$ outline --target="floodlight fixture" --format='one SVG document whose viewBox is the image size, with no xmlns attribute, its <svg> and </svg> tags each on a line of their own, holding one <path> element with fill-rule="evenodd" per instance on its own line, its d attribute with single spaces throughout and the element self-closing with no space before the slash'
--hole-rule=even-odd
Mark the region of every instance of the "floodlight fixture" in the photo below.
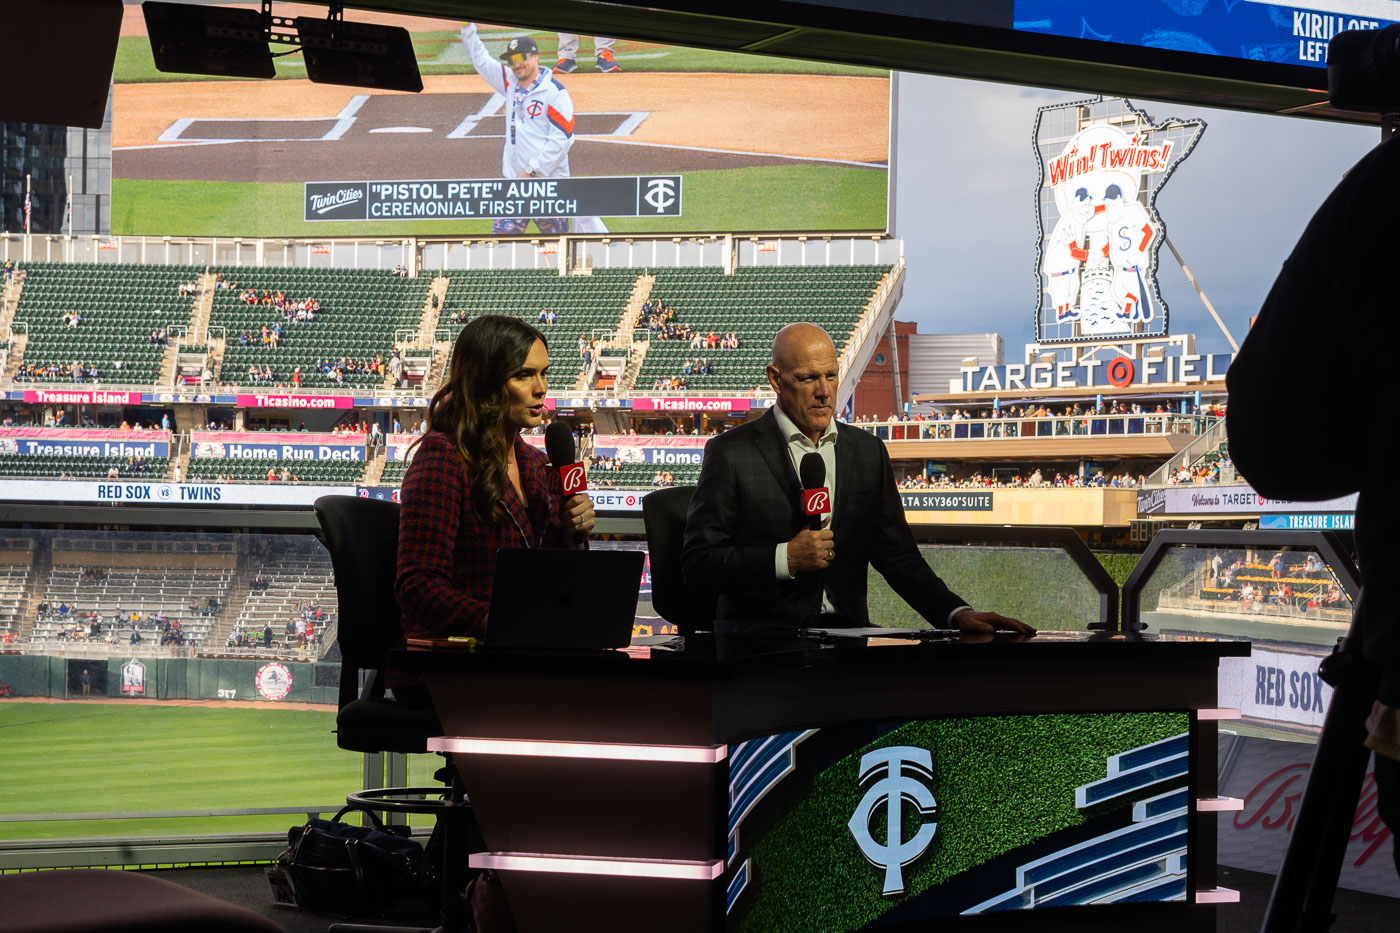
<svg viewBox="0 0 1400 933">
<path fill-rule="evenodd" d="M 423 90 L 410 35 L 405 28 L 344 21 L 342 0 L 330 0 L 327 18 L 273 16 L 271 0 L 261 0 L 261 10 L 255 10 L 148 0 L 142 5 L 156 65 L 159 71 L 250 78 L 275 78 L 274 58 L 301 50 L 310 82 L 415 92 Z M 285 51 L 272 53 L 269 42 L 292 47 Z"/>
</svg>

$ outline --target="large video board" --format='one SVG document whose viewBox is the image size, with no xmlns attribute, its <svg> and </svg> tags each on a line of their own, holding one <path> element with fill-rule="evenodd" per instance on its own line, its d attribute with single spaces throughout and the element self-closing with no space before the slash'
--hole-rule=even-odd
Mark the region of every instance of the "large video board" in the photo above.
<svg viewBox="0 0 1400 933">
<path fill-rule="evenodd" d="M 891 76 L 884 70 L 581 36 L 576 50 L 555 33 L 357 11 L 355 18 L 407 27 L 426 86 L 419 95 L 308 83 L 300 53 L 277 58 L 275 80 L 243 81 L 157 73 L 139 14 L 128 8 L 114 79 L 112 221 L 114 234 L 234 236 L 481 236 L 499 234 L 839 231 L 886 230 Z M 512 39 L 539 49 L 539 85 L 521 95 L 500 58 Z M 572 56 L 573 69 L 557 68 L 561 56 Z M 512 164 L 510 146 L 526 156 Z"/>
</svg>

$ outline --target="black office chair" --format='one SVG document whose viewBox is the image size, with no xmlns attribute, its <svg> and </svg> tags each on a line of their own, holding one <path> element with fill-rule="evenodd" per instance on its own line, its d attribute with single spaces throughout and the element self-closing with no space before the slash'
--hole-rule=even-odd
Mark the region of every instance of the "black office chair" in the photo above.
<svg viewBox="0 0 1400 933">
<path fill-rule="evenodd" d="M 384 671 L 389 650 L 401 647 L 400 612 L 393 592 L 397 566 L 399 506 L 393 502 L 333 494 L 316 499 L 314 506 L 332 561 L 339 606 L 337 639 L 342 658 L 336 725 L 338 747 L 362 753 L 426 753 L 426 740 L 444 734 L 434 711 L 403 705 L 385 696 Z M 347 794 L 347 805 L 358 809 L 400 813 L 429 813 L 435 815 L 443 884 L 441 931 L 470 930 L 462 898 L 465 882 L 466 852 L 460 848 L 475 828 L 459 777 L 449 763 L 444 775 L 445 786 L 378 788 Z M 404 931 L 405 927 L 336 924 L 331 931 Z"/>
<path fill-rule="evenodd" d="M 643 514 L 651 566 L 653 606 L 661 617 L 677 626 L 682 635 L 711 630 L 717 605 L 717 597 L 713 590 L 697 590 L 686 586 L 681 571 L 681 553 L 688 509 L 696 486 L 675 486 L 650 492 L 643 500 Z"/>
</svg>

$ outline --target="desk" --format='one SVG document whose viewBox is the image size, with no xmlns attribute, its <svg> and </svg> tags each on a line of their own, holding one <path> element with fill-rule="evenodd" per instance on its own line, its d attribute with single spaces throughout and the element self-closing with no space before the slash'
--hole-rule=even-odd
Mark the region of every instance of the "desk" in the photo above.
<svg viewBox="0 0 1400 933">
<path fill-rule="evenodd" d="M 1230 714 L 1215 709 L 1218 658 L 1249 654 L 1246 642 L 1178 641 L 1084 633 L 1045 633 L 1028 640 L 763 645 L 723 644 L 692 637 L 682 650 L 592 657 L 408 651 L 395 654 L 394 664 L 423 674 L 447 734 L 429 746 L 453 753 L 490 851 L 472 861 L 498 869 L 522 933 L 551 930 L 841 929 L 936 922 L 940 930 L 1214 929 L 1213 900 L 1229 900 L 1215 879 L 1215 812 L 1233 805 L 1216 797 L 1216 721 Z M 889 812 L 897 813 L 898 839 L 887 830 Z"/>
</svg>

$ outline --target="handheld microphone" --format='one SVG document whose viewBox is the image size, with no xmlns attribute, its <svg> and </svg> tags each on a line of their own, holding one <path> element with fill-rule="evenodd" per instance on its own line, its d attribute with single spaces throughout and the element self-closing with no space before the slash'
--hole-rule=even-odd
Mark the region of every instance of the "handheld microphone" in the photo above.
<svg viewBox="0 0 1400 933">
<path fill-rule="evenodd" d="M 809 518 L 811 530 L 821 530 L 823 515 L 831 511 L 830 493 L 826 486 L 826 465 L 820 454 L 815 452 L 810 452 L 804 455 L 800 463 L 799 473 L 803 489 L 802 494 L 803 513 Z"/>
<path fill-rule="evenodd" d="M 576 451 L 572 430 L 566 422 L 553 421 L 545 429 L 545 445 L 547 454 L 552 467 L 550 478 L 551 491 L 556 491 L 563 498 L 585 493 L 587 489 L 586 470 L 584 464 L 576 462 Z M 585 546 L 588 536 L 583 532 L 575 532 L 574 537 L 575 545 L 580 548 Z M 558 489 L 553 487 L 557 481 Z"/>
</svg>

